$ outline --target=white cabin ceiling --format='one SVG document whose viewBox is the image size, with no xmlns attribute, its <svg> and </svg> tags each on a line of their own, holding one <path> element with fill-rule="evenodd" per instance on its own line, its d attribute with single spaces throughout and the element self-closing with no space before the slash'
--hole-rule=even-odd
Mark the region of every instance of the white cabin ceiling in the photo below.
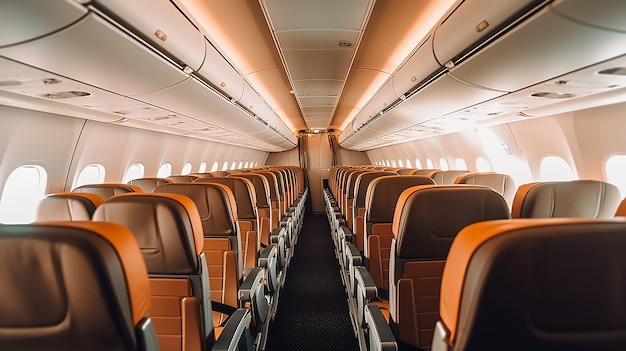
<svg viewBox="0 0 626 351">
<path fill-rule="evenodd" d="M 354 0 L 337 1 L 333 0 L 314 1 L 302 0 L 261 0 L 264 12 L 275 40 L 294 94 L 308 129 L 327 129 L 337 105 L 364 30 L 373 6 L 374 1 Z"/>
<path fill-rule="evenodd" d="M 207 37 L 259 93 L 293 131 L 320 129 L 344 130 L 348 124 L 423 40 L 427 33 L 458 0 L 315 0 L 233 0 L 225 1 L 175 0 Z M 347 48 L 339 43 L 351 43 Z"/>
<path fill-rule="evenodd" d="M 626 3 L 622 0 L 597 0 L 592 7 L 587 0 L 519 0 L 512 4 L 483 0 L 242 0 L 215 1 L 201 0 L 51 0 L 49 5 L 12 0 L 0 12 L 0 29 L 6 35 L 0 39 L 0 103 L 42 110 L 164 132 L 258 148 L 270 152 L 286 151 L 296 146 L 296 135 L 303 130 L 335 129 L 342 147 L 354 150 L 364 150 L 455 131 L 544 115 L 550 105 L 571 108 L 620 101 L 624 83 L 626 36 L 622 19 L 626 14 Z M 619 72 L 601 75 L 598 70 Z"/>
</svg>

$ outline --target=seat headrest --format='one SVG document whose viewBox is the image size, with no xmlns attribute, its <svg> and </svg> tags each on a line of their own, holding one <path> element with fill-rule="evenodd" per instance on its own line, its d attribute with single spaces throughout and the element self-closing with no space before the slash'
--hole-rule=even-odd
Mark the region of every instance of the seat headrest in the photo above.
<svg viewBox="0 0 626 351">
<path fill-rule="evenodd" d="M 367 172 L 368 171 L 364 170 L 360 169 L 361 170 L 356 170 L 349 174 L 346 180 L 345 187 L 345 191 L 347 198 L 351 199 L 354 197 L 356 184 L 359 177 L 361 175 Z"/>
<path fill-rule="evenodd" d="M 490 187 L 502 195 L 510 206 L 512 206 L 513 198 L 517 189 L 517 187 L 513 179 L 510 175 L 506 174 L 491 172 L 470 172 L 461 175 L 456 178 L 454 182 L 456 184 L 462 184 L 481 185 Z"/>
<path fill-rule="evenodd" d="M 392 223 L 394 215 L 395 208 L 401 193 L 405 190 L 411 187 L 421 185 L 434 185 L 434 181 L 430 178 L 425 176 L 405 176 L 393 175 L 379 177 L 371 181 L 366 192 L 365 206 L 367 213 L 366 221 L 376 223 Z"/>
<path fill-rule="evenodd" d="M 190 183 L 199 178 L 199 176 L 195 175 L 172 175 L 166 178 L 173 180 L 174 182 L 181 183 Z"/>
<path fill-rule="evenodd" d="M 90 193 L 78 193 L 65 192 L 49 194 L 37 204 L 36 221 L 86 221 L 91 220 L 93 213 L 98 206 L 103 203 L 103 199 L 99 195 Z"/>
<path fill-rule="evenodd" d="M 603 181 L 591 180 L 577 180 L 571 181 L 537 182 L 521 185 L 518 189 L 513 200 L 512 213 L 512 218 L 544 218 L 567 217 L 600 218 L 612 218 L 621 200 L 621 193 L 615 185 Z"/>
<path fill-rule="evenodd" d="M 454 184 L 457 177 L 464 174 L 468 172 L 467 170 L 438 170 L 430 173 L 427 175 L 434 180 L 436 184 L 441 185 L 450 184 Z"/>
<path fill-rule="evenodd" d="M 408 174 L 413 175 L 417 175 L 428 176 L 432 173 L 436 171 L 442 171 L 439 169 L 415 169 Z"/>
<path fill-rule="evenodd" d="M 262 171 L 256 172 L 261 175 L 267 179 L 269 185 L 269 189 L 270 193 L 269 192 L 270 200 L 273 201 L 277 201 L 278 197 L 279 192 L 280 193 L 279 189 L 278 180 L 275 174 L 271 172 Z"/>
<path fill-rule="evenodd" d="M 128 184 L 137 186 L 141 188 L 143 192 L 147 193 L 152 192 L 157 186 L 162 184 L 173 183 L 174 180 L 166 178 L 151 178 L 141 178 L 130 180 Z"/>
<path fill-rule="evenodd" d="M 626 345 L 626 305 L 623 300 L 626 293 L 626 260 L 626 221 L 613 219 L 519 219 L 483 222 L 468 226 L 459 233 L 453 243 L 444 269 L 441 286 L 440 315 L 455 349 L 500 349 L 505 342 L 515 341 L 516 349 L 568 350 L 575 349 L 624 349 Z"/>
<path fill-rule="evenodd" d="M 118 349 L 136 349 L 138 342 L 135 337 L 134 328 L 147 316 L 151 302 L 151 293 L 146 268 L 136 240 L 129 230 L 117 224 L 96 222 L 47 222 L 28 225 L 12 225 L 0 226 L 0 276 L 2 280 L 0 291 L 0 349 L 22 349 L 26 350 L 51 348 L 67 350 L 102 349 L 104 338 L 108 347 Z"/>
<path fill-rule="evenodd" d="M 237 177 L 241 177 L 250 180 L 253 184 L 254 189 L 256 198 L 256 204 L 258 208 L 265 208 L 270 206 L 269 204 L 270 192 L 269 183 L 267 178 L 260 174 L 250 172 L 246 173 L 242 173 L 236 174 Z"/>
<path fill-rule="evenodd" d="M 452 241 L 459 231 L 467 225 L 481 221 L 510 218 L 508 206 L 502 196 L 489 187 L 469 185 L 426 185 L 409 188 L 402 193 L 395 208 L 392 230 L 397 243 L 396 253 L 397 257 L 405 259 L 445 259 Z"/>
<path fill-rule="evenodd" d="M 189 197 L 195 204 L 198 210 L 202 224 L 202 229 L 205 236 L 237 236 L 236 223 L 238 219 L 237 214 L 237 208 L 232 191 L 226 185 L 215 183 L 173 183 L 158 186 L 153 193 L 161 193 L 180 194 Z"/>
<path fill-rule="evenodd" d="M 366 195 L 368 187 L 372 180 L 382 176 L 388 176 L 395 175 L 394 173 L 390 172 L 366 171 L 368 172 L 361 173 L 357 178 L 354 187 L 354 206 L 361 207 L 365 207 L 366 199 Z"/>
<path fill-rule="evenodd" d="M 134 234 L 139 244 L 147 266 L 148 272 L 152 274 L 191 274 L 197 272 L 200 267 L 198 256 L 203 250 L 203 238 L 202 225 L 196 205 L 188 197 L 177 194 L 125 194 L 112 197 L 99 206 L 94 215 L 94 220 L 116 223 L 125 226 Z"/>
<path fill-rule="evenodd" d="M 101 184 L 89 184 L 83 185 L 73 189 L 72 192 L 84 193 L 84 192 L 96 194 L 100 196 L 105 200 L 113 196 L 126 193 L 132 192 L 139 193 L 143 193 L 143 191 L 140 187 L 133 185 L 121 183 L 103 183 Z"/>
<path fill-rule="evenodd" d="M 231 191 L 237 202 L 237 217 L 240 219 L 257 219 L 256 206 L 256 197 L 254 189 L 254 186 L 250 180 L 241 177 L 231 176 L 226 177 L 222 177 L 200 178 L 195 181 L 195 183 L 216 183 L 226 185 Z"/>
</svg>

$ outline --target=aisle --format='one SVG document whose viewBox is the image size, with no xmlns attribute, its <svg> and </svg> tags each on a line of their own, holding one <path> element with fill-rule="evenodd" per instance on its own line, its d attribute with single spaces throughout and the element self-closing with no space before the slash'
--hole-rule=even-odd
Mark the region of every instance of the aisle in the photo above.
<svg viewBox="0 0 626 351">
<path fill-rule="evenodd" d="M 334 247 L 329 233 L 330 229 L 325 214 L 307 214 L 296 246 L 296 250 L 287 273 L 287 279 L 281 293 L 275 320 L 270 326 L 266 350 L 359 350 L 357 339 L 353 333 L 345 292 L 339 272 L 340 268 L 334 254 Z"/>
</svg>

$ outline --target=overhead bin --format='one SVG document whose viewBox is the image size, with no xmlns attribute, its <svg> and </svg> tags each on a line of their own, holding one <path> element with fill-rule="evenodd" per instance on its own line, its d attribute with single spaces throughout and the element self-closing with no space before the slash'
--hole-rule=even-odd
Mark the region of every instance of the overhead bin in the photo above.
<svg viewBox="0 0 626 351">
<path fill-rule="evenodd" d="M 170 87 L 153 92 L 145 94 L 134 95 L 133 97 L 145 102 L 171 110 L 177 113 L 183 114 L 192 117 L 207 116 L 205 115 L 215 114 L 233 106 L 217 94 L 211 91 L 207 86 L 197 79 L 189 78 L 185 81 Z"/>
<path fill-rule="evenodd" d="M 215 88 L 236 101 L 240 100 L 244 93 L 244 80 L 241 75 L 237 72 L 211 44 L 207 40 L 206 45 L 206 54 L 204 63 L 196 73 L 200 77 L 204 80 L 211 83 Z"/>
<path fill-rule="evenodd" d="M 432 49 L 432 36 L 429 35 L 427 39 L 421 44 L 417 50 L 395 74 L 393 78 L 393 90 L 396 97 L 402 96 L 411 90 L 434 73 L 441 69 L 441 66 L 434 57 Z"/>
<path fill-rule="evenodd" d="M 269 107 L 257 92 L 245 81 L 243 95 L 238 101 L 239 104 L 260 118 L 265 120 L 270 118 L 270 111 Z"/>
<path fill-rule="evenodd" d="M 350 144 L 357 145 L 365 142 L 369 139 L 379 137 L 444 115 L 481 102 L 503 95 L 503 92 L 485 89 L 465 84 L 455 79 L 448 74 L 444 74 L 416 93 L 397 107 L 387 112 L 380 118 L 367 125 L 368 129 L 375 131 L 376 135 L 360 132 L 349 138 Z M 348 146 L 342 143 L 343 148 Z"/>
<path fill-rule="evenodd" d="M 354 128 L 358 128 L 373 118 L 383 110 L 392 105 L 398 98 L 394 92 L 393 85 L 389 80 L 374 96 L 358 114 L 356 115 L 354 123 Z"/>
<path fill-rule="evenodd" d="M 136 95 L 159 90 L 177 84 L 189 76 L 161 57 L 129 37 L 119 29 L 92 13 L 73 25 L 48 36 L 16 46 L 0 49 L 0 55 L 76 80 L 125 95 Z"/>
<path fill-rule="evenodd" d="M 447 17 L 440 24 L 435 30 L 432 43 L 435 56 L 439 63 L 443 65 L 458 58 L 503 27 L 519 18 L 538 5 L 549 2 L 545 0 L 527 0 L 505 1 L 481 0 L 465 0 Z"/>
<path fill-rule="evenodd" d="M 19 0 L 21 1 L 3 1 L 1 6 L 0 17 L 0 47 L 8 46 L 28 41 L 54 32 L 72 24 L 88 13 L 87 9 L 73 0 L 57 1 Z"/>
<path fill-rule="evenodd" d="M 553 7 L 554 11 L 571 20 L 592 26 L 608 30 L 626 32 L 626 21 L 623 19 L 626 12 L 626 2 L 620 0 L 606 1 L 569 0 L 558 4 Z"/>
<path fill-rule="evenodd" d="M 626 32 L 598 27 L 595 23 L 602 23 L 606 17 L 608 27 L 621 27 L 625 25 L 616 23 L 618 18 L 626 18 L 626 7 L 622 0 L 610 0 L 594 1 L 592 6 L 586 0 L 568 0 L 555 3 L 543 9 L 532 18 L 513 29 L 468 59 L 450 70 L 451 74 L 460 79 L 484 87 L 505 91 L 514 91 L 545 80 L 624 54 L 626 50 Z"/>
<path fill-rule="evenodd" d="M 187 66 L 194 70 L 199 69 L 205 58 L 205 38 L 189 20 L 168 0 L 94 0 L 90 5 L 106 14 L 143 39 L 156 46 L 170 58 L 176 61 L 181 66 Z"/>
</svg>

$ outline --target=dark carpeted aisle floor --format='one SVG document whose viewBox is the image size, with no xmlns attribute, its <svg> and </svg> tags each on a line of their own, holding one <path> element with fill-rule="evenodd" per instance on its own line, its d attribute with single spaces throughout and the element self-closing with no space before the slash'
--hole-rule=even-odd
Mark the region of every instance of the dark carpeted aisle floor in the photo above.
<svg viewBox="0 0 626 351">
<path fill-rule="evenodd" d="M 270 326 L 266 347 L 267 351 L 280 350 L 359 350 L 358 343 L 353 333 L 345 292 L 339 272 L 340 268 L 334 254 L 334 249 L 326 216 L 322 214 L 307 214 L 295 249 L 295 253 L 288 269 L 285 285 L 280 295 L 276 317 Z"/>
</svg>

